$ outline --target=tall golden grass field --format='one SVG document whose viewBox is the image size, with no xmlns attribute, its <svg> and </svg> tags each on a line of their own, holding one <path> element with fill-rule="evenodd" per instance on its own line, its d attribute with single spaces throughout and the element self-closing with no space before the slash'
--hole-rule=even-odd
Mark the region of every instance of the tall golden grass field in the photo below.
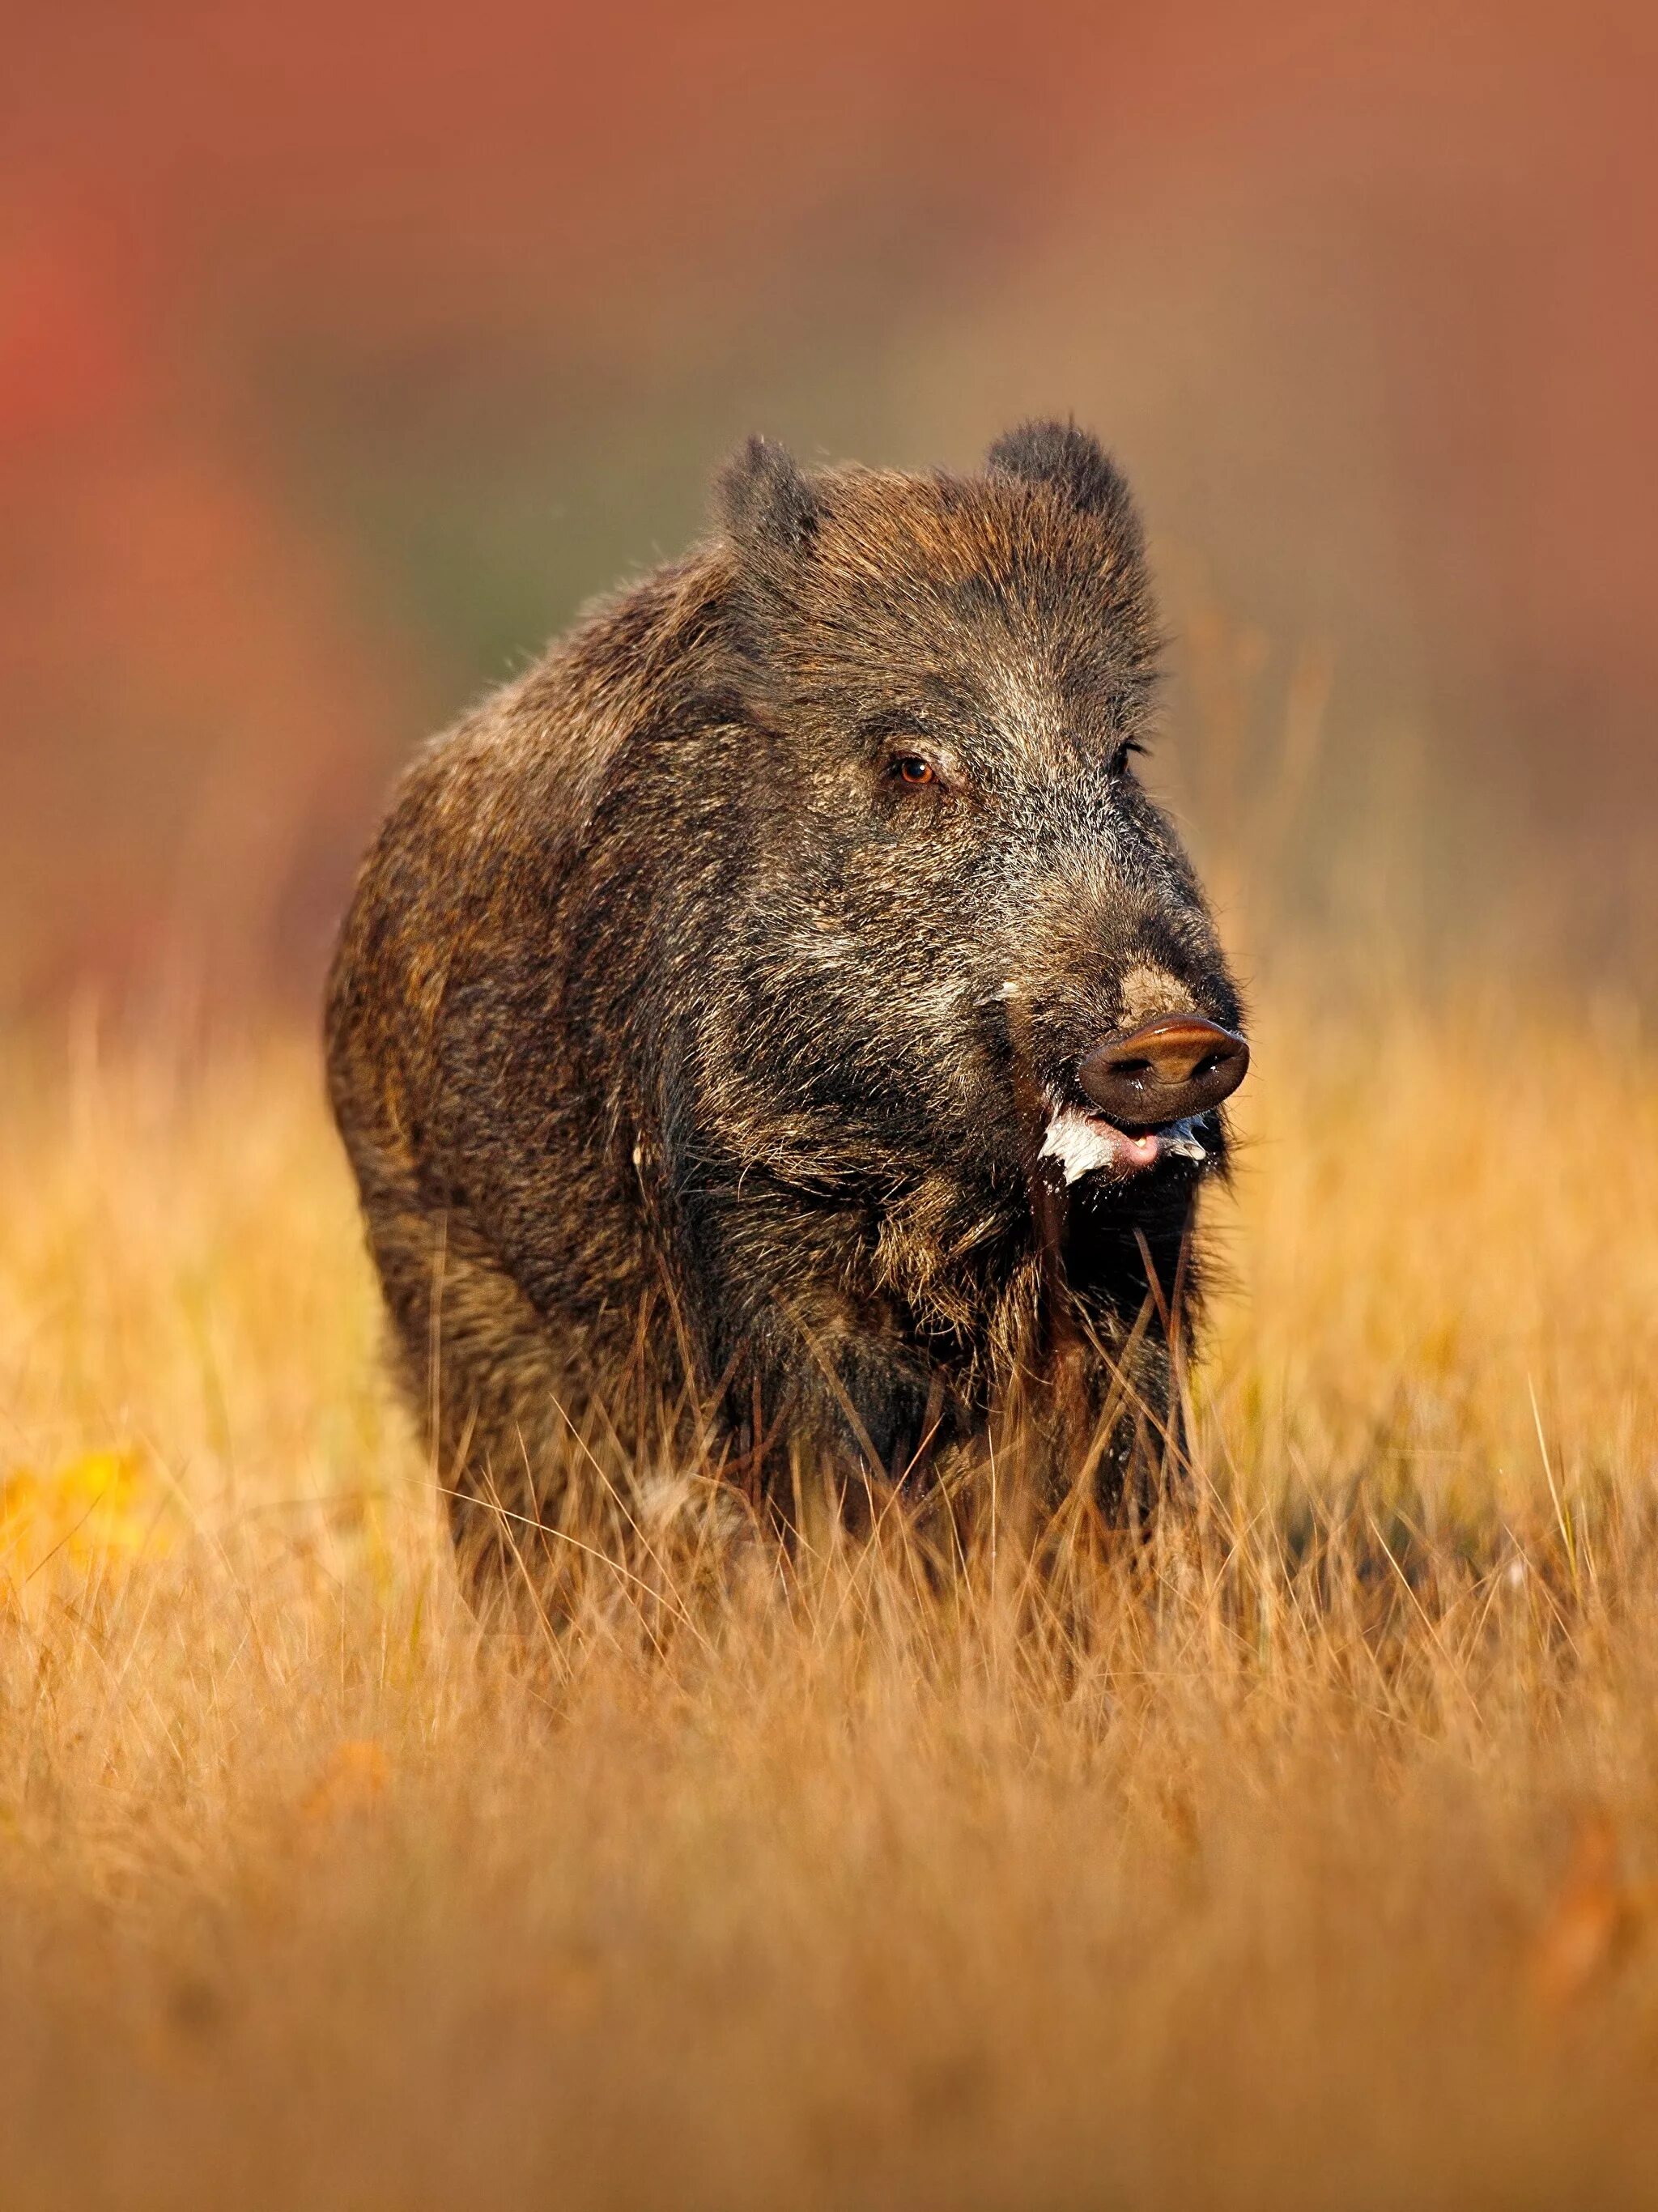
<svg viewBox="0 0 1658 2212">
<path fill-rule="evenodd" d="M 189 1043 L 78 1013 L 7 1048 L 0 1116 L 0 2190 L 8 2208 L 745 2208 L 1609 2207 L 1658 2203 L 1658 1044 L 1617 996 L 1566 1000 L 1488 973 L 1382 985 L 1333 952 L 1260 981 L 1236 1188 L 1205 1200 L 1218 1285 L 1194 1394 L 1191 1497 L 1133 1538 L 1066 1544 L 1039 1562 L 1009 1519 L 942 1571 L 896 1514 L 871 1539 L 783 1554 L 688 1476 L 654 1492 L 629 1569 L 582 1554 L 565 1620 L 481 1629 L 458 1598 L 435 1481 L 381 1372 L 376 1296 L 307 1031 L 257 1025 Z"/>
</svg>

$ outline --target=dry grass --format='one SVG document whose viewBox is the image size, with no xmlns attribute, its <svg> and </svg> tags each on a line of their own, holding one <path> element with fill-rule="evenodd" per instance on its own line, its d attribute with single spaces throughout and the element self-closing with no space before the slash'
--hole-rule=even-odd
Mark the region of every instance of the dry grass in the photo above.
<svg viewBox="0 0 1658 2212">
<path fill-rule="evenodd" d="M 1490 2206 L 1647 2203 L 1658 2196 L 1658 1541 L 1651 1507 L 1658 1434 L 1658 1057 L 1610 1005 L 1591 1023 L 1476 997 L 1333 1012 L 1309 981 L 1269 993 L 1248 1105 L 1254 1138 L 1226 1235 L 1234 1278 L 1201 1384 L 1203 1500 L 1154 1540 L 1029 1583 L 1011 1541 L 943 1590 L 919 1581 L 902 1541 L 829 1559 L 790 1586 L 761 1548 L 736 1544 L 694 1585 L 697 1504 L 659 1529 L 656 1596 L 593 1570 L 575 1625 L 550 1644 L 481 1637 L 457 1605 L 428 1480 L 376 1376 L 374 1306 L 307 1045 L 278 1039 L 184 1057 L 75 1039 L 10 1060 L 0 1120 L 0 1524 L 8 1580 L 0 1671 L 0 2130 L 7 2206 Z"/>
</svg>

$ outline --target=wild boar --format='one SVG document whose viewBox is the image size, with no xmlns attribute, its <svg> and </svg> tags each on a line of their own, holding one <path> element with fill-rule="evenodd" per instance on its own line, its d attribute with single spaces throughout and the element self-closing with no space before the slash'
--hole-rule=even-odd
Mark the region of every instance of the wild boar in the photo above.
<svg viewBox="0 0 1658 2212">
<path fill-rule="evenodd" d="M 1038 1484 L 1054 1492 L 1082 1474 L 1108 1514 L 1147 1488 L 1169 1448 L 1171 1342 L 1193 1324 L 1201 1281 L 1188 1237 L 1196 1192 L 1228 1159 L 1222 1106 L 1248 1066 L 1239 1000 L 1191 865 L 1138 775 L 1160 647 L 1139 522 L 1123 477 L 1090 434 L 1039 422 L 1003 436 L 978 475 L 803 468 L 756 438 L 725 469 L 706 542 L 592 611 L 531 672 L 488 699 L 411 767 L 361 874 L 333 969 L 326 1014 L 329 1076 L 406 1380 L 465 1537 L 483 1500 L 536 1521 L 567 1510 L 571 1429 L 593 1421 L 641 1446 L 693 1410 L 710 1419 L 726 1465 L 792 1511 L 805 1486 L 844 1499 L 871 1485 L 923 1484 L 1019 1395 L 1049 1441 Z"/>
</svg>

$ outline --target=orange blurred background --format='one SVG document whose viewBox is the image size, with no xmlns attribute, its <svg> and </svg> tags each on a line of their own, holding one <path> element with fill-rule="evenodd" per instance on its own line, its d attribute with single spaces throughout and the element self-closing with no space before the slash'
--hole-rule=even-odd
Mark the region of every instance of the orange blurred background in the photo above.
<svg viewBox="0 0 1658 2212">
<path fill-rule="evenodd" d="M 369 0 L 58 2 L 12 13 L 0 121 L 0 1004 L 27 1007 L 88 984 L 135 1000 L 164 983 L 246 995 L 313 992 L 350 872 L 398 760 L 485 684 L 514 671 L 591 594 L 685 543 L 723 450 L 755 427 L 813 457 L 970 465 L 999 428 L 1029 411 L 1075 412 L 1132 470 L 1153 530 L 1176 647 L 1164 770 L 1209 847 L 1272 875 L 1303 921 L 1339 925 L 1380 846 L 1409 849 L 1379 894 L 1433 933 L 1475 943 L 1497 911 L 1529 927 L 1525 955 L 1654 980 L 1654 513 L 1658 510 L 1658 15 L 1622 0 L 1096 7 L 855 0 L 830 11 Z M 1287 777 L 1294 831 L 1251 841 Z"/>
</svg>

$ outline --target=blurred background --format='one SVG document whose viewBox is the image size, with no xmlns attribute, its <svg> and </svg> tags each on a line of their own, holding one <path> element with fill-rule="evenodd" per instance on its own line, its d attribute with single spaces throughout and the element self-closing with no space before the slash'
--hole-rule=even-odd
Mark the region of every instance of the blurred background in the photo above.
<svg viewBox="0 0 1658 2212">
<path fill-rule="evenodd" d="M 810 458 L 972 465 L 999 428 L 1031 411 L 1075 413 L 1133 471 L 1153 532 L 1175 649 L 1160 775 L 1230 896 L 1357 964 L 1377 939 L 1653 995 L 1658 469 L 1658 13 L 1634 0 L 1096 4 L 850 0 L 825 13 L 731 4 L 597 8 L 525 1 L 252 0 L 13 0 L 0 123 L 0 1004 L 15 1012 L 87 991 L 121 1004 L 182 989 L 218 1001 L 313 997 L 353 866 L 399 760 L 485 686 L 518 670 L 587 597 L 685 544 L 722 452 L 756 428 Z"/>
</svg>

